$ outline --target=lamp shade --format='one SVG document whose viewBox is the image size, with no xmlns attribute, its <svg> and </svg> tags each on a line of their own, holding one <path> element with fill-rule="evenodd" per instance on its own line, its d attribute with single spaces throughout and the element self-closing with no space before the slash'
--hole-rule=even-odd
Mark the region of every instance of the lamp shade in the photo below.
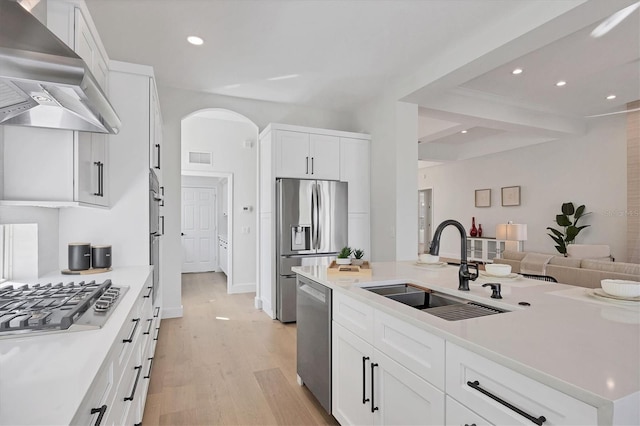
<svg viewBox="0 0 640 426">
<path fill-rule="evenodd" d="M 498 224 L 496 227 L 496 239 L 500 240 L 513 241 L 523 241 L 527 240 L 527 224 L 516 224 L 508 223 L 506 224 Z"/>
</svg>

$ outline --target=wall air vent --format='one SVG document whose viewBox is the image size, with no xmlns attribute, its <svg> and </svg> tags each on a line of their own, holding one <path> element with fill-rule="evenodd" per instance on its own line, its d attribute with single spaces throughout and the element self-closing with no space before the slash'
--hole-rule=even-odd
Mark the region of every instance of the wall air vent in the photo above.
<svg viewBox="0 0 640 426">
<path fill-rule="evenodd" d="M 212 164 L 211 153 L 209 152 L 189 152 L 189 163 L 192 164 L 201 164 L 210 165 Z"/>
</svg>

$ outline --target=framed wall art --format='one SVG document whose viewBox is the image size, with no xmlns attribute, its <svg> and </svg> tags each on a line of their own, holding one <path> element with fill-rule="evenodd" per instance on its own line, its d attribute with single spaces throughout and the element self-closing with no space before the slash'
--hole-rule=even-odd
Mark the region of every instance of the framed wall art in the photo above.
<svg viewBox="0 0 640 426">
<path fill-rule="evenodd" d="M 475 207 L 490 207 L 491 205 L 491 189 L 477 189 L 479 190 L 475 190 Z"/>
<path fill-rule="evenodd" d="M 502 206 L 520 206 L 520 186 L 512 186 L 508 187 L 501 187 L 501 194 Z"/>
</svg>

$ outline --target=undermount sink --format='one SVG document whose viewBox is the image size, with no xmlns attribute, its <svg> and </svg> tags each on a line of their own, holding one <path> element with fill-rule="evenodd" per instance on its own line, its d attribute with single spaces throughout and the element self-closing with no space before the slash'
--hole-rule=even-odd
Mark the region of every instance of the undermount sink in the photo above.
<svg viewBox="0 0 640 426">
<path fill-rule="evenodd" d="M 367 287 L 362 288 L 387 298 L 394 300 L 422 311 L 449 321 L 455 321 L 503 313 L 507 311 L 485 305 L 447 294 L 419 287 L 412 284 L 404 283 L 381 286 Z"/>
</svg>

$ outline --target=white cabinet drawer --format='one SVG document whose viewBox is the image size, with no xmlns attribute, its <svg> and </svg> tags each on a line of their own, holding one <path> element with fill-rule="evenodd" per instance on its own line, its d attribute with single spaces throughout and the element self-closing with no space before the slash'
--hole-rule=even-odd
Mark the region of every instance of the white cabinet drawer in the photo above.
<svg viewBox="0 0 640 426">
<path fill-rule="evenodd" d="M 363 303 L 337 292 L 333 292 L 333 320 L 369 343 L 373 343 L 373 308 Z"/>
<path fill-rule="evenodd" d="M 426 380 L 438 388 L 444 391 L 445 361 L 445 340 L 394 317 L 376 310 L 374 317 L 374 346 L 420 377 Z"/>
<path fill-rule="evenodd" d="M 493 426 L 491 423 L 474 412 L 465 407 L 449 396 L 446 396 L 446 413 L 445 417 L 446 419 L 445 426 Z"/>
<path fill-rule="evenodd" d="M 530 426 L 535 419 L 544 420 L 544 425 L 597 425 L 597 412 L 596 408 L 507 368 L 465 349 L 447 342 L 446 347 L 447 364 L 446 369 L 446 389 L 448 394 L 467 407 L 493 423 L 514 425 L 519 424 Z"/>
<path fill-rule="evenodd" d="M 96 424 L 98 417 L 105 418 L 111 409 L 110 402 L 114 383 L 113 366 L 111 362 L 102 367 L 100 372 L 96 376 L 92 384 L 81 405 L 73 419 L 71 424 L 77 424 L 81 425 L 90 424 Z"/>
</svg>

